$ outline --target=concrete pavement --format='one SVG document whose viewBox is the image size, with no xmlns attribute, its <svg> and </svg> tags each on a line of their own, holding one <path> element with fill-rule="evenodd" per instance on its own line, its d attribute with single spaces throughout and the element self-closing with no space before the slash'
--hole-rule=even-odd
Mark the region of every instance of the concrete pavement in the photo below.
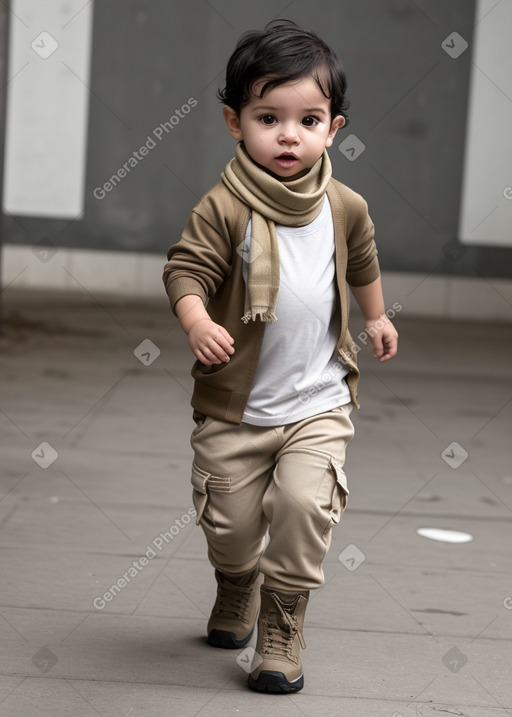
<svg viewBox="0 0 512 717">
<path fill-rule="evenodd" d="M 353 413 L 357 434 L 349 448 L 346 467 L 351 495 L 325 565 L 326 585 L 314 593 L 306 616 L 305 689 L 294 697 L 258 695 L 247 690 L 244 653 L 210 649 L 204 642 L 205 625 L 216 589 L 202 533 L 190 517 L 191 353 L 165 299 L 153 301 L 7 290 L 4 294 L 5 327 L 0 342 L 0 430 L 2 434 L 0 492 L 0 716 L 7 717 L 49 716 L 100 717 L 246 715 L 380 717 L 406 717 L 445 714 L 484 717 L 512 716 L 512 499 L 511 436 L 512 414 L 512 331 L 503 325 L 443 322 L 396 317 L 400 338 L 400 356 L 382 367 L 362 348 L 361 411 Z M 474 539 L 464 543 L 441 542 L 417 535 L 418 528 L 438 528 L 467 533 Z M 352 317 L 353 334 L 360 332 L 360 318 Z"/>
</svg>

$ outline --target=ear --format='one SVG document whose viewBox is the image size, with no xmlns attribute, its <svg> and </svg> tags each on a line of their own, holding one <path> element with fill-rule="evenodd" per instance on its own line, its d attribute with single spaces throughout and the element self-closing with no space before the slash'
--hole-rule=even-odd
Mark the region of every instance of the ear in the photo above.
<svg viewBox="0 0 512 717">
<path fill-rule="evenodd" d="M 236 140 L 240 141 L 243 139 L 240 125 L 240 121 L 238 116 L 234 109 L 228 106 L 224 106 L 222 112 L 230 133 L 232 137 Z"/>
<path fill-rule="evenodd" d="M 330 147 L 333 143 L 336 132 L 344 126 L 346 122 L 345 118 L 341 115 L 337 115 L 332 121 L 329 132 L 328 137 L 326 141 L 326 147 Z"/>
</svg>

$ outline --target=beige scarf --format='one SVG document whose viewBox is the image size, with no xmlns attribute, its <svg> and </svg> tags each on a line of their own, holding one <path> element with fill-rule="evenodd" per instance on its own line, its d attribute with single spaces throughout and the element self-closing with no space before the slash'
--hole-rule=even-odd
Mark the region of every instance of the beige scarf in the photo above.
<svg viewBox="0 0 512 717">
<path fill-rule="evenodd" d="M 235 157 L 227 165 L 221 176 L 223 182 L 233 194 L 252 209 L 252 226 L 248 273 L 243 320 L 245 324 L 259 315 L 263 322 L 277 322 L 276 307 L 280 281 L 279 255 L 275 223 L 287 226 L 304 226 L 310 223 L 320 212 L 331 175 L 331 163 L 326 150 L 306 175 L 292 181 L 280 181 L 258 166 L 249 156 L 240 142 L 236 148 Z"/>
</svg>

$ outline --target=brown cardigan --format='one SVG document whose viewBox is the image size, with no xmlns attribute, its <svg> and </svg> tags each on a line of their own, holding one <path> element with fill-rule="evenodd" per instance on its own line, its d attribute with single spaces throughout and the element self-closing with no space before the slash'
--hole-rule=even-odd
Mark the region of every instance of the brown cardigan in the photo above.
<svg viewBox="0 0 512 717">
<path fill-rule="evenodd" d="M 234 196 L 222 182 L 218 182 L 199 201 L 192 211 L 183 232 L 181 240 L 169 249 L 163 279 L 173 312 L 178 300 L 186 295 L 193 294 L 201 297 L 212 320 L 226 328 L 234 340 L 235 352 L 228 363 L 206 366 L 196 360 L 191 371 L 195 381 L 191 404 L 197 412 L 236 424 L 240 423 L 256 373 L 265 325 L 259 319 L 245 324 L 241 319 L 244 310 L 245 284 L 242 273 L 242 252 L 236 248 L 243 246 L 251 209 Z M 362 286 L 373 282 L 380 274 L 374 237 L 374 226 L 369 216 L 366 202 L 360 195 L 332 178 L 326 190 L 333 216 L 335 244 L 336 280 L 341 309 L 341 328 L 337 346 L 342 361 L 349 369 L 347 381 L 353 403 L 359 408 L 356 391 L 359 375 L 356 356 L 351 350 L 353 342 L 348 330 L 349 303 L 347 285 Z"/>
</svg>

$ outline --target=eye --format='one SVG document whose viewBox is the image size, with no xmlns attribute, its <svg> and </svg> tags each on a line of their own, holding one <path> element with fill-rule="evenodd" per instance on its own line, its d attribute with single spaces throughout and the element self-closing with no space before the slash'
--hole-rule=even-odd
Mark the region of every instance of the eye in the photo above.
<svg viewBox="0 0 512 717">
<path fill-rule="evenodd" d="M 319 124 L 320 120 L 316 117 L 311 115 L 305 117 L 302 121 L 302 125 L 309 127 L 313 127 Z"/>
<path fill-rule="evenodd" d="M 264 114 L 266 115 L 262 115 L 259 119 L 263 124 L 267 125 L 271 125 L 275 123 L 276 119 L 274 115 L 268 114 Z"/>
</svg>

